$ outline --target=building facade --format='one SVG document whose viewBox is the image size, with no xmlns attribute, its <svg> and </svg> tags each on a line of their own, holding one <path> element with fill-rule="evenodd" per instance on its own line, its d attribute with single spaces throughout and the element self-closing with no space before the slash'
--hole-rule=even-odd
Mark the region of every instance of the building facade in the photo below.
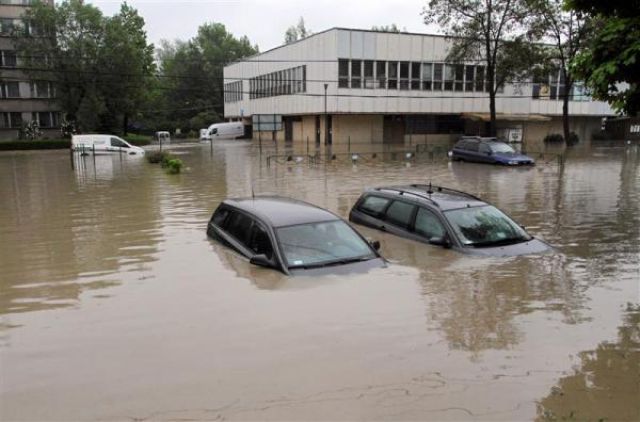
<svg viewBox="0 0 640 422">
<path fill-rule="evenodd" d="M 444 36 L 333 28 L 288 45 L 284 45 L 224 67 L 225 117 L 230 120 L 242 119 L 249 126 L 257 115 L 272 115 L 283 124 L 273 128 L 263 125 L 253 129 L 253 138 L 314 142 L 326 144 L 363 143 L 398 144 L 450 141 L 462 135 L 486 134 L 489 117 L 489 98 L 486 81 L 486 69 L 482 62 L 461 64 L 447 63 L 446 58 L 450 43 Z M 498 136 L 514 141 L 539 142 L 549 133 L 562 133 L 562 100 L 564 85 L 558 71 L 539 75 L 532 79 L 506 85 L 500 89 L 496 99 Z M 615 115 L 606 103 L 591 100 L 583 85 L 577 83 L 570 92 L 571 128 L 583 139 L 590 139 L 591 133 L 600 129 L 603 117 Z"/>
<path fill-rule="evenodd" d="M 11 36 L 17 28 L 29 28 L 29 23 L 23 19 L 25 12 L 34 0 L 0 0 L 0 140 L 9 140 L 18 139 L 22 125 L 33 120 L 37 121 L 46 138 L 59 136 L 60 116 L 59 109 L 55 102 L 55 87 L 50 81 L 31 81 L 21 68 L 22 58 L 20 52 L 16 50 Z M 46 0 L 45 3 L 53 6 L 53 0 Z"/>
</svg>

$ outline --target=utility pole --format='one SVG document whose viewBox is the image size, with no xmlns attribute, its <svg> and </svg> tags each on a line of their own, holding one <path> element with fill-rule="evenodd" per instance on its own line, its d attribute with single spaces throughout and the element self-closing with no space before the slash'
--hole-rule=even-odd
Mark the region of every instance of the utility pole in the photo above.
<svg viewBox="0 0 640 422">
<path fill-rule="evenodd" d="M 325 145 L 329 144 L 328 143 L 328 125 L 327 104 L 327 93 L 328 83 L 324 83 L 324 113 L 325 133 Z"/>
</svg>

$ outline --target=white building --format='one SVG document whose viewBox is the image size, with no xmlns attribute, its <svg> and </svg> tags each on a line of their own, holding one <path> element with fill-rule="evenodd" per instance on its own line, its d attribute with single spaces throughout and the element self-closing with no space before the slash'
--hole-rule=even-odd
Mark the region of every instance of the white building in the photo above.
<svg viewBox="0 0 640 422">
<path fill-rule="evenodd" d="M 281 46 L 225 67 L 225 118 L 232 120 L 242 119 L 248 125 L 260 115 L 275 115 L 277 121 L 282 115 L 282 125 L 275 132 L 267 126 L 254 127 L 253 138 L 269 139 L 273 137 L 297 142 L 309 140 L 327 144 L 362 143 L 417 143 L 453 140 L 461 134 L 485 134 L 489 117 L 489 100 L 484 81 L 486 70 L 482 63 L 454 64 L 445 62 L 450 43 L 444 36 L 333 28 L 291 44 Z M 563 84 L 558 71 L 555 75 L 545 75 L 544 79 L 506 85 L 498 95 L 496 100 L 499 136 L 539 143 L 548 133 L 562 133 L 561 121 Z M 592 132 L 600 129 L 602 117 L 615 115 L 606 103 L 591 100 L 581 84 L 577 84 L 571 91 L 570 111 L 572 129 L 583 139 L 590 139 Z"/>
</svg>

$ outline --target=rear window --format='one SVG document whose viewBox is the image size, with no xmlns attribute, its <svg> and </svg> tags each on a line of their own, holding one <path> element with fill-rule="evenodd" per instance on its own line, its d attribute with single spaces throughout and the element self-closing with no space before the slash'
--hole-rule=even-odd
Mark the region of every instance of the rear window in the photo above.
<svg viewBox="0 0 640 422">
<path fill-rule="evenodd" d="M 417 207 L 414 205 L 409 204 L 402 201 L 394 201 L 389 207 L 386 212 L 386 220 L 396 225 L 403 227 L 408 228 L 411 222 L 414 212 Z"/>
<path fill-rule="evenodd" d="M 367 213 L 377 215 L 383 212 L 391 200 L 385 198 L 374 196 L 367 196 L 364 201 L 360 204 L 359 209 Z"/>
<path fill-rule="evenodd" d="M 229 214 L 229 209 L 225 208 L 218 208 L 214 214 L 212 218 L 213 223 L 219 227 L 223 227 L 224 223 L 224 222 Z"/>
</svg>

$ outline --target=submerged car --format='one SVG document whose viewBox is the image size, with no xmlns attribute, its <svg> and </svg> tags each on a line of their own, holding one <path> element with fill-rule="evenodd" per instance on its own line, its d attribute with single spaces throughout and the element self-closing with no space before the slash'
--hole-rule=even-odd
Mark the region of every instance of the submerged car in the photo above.
<svg viewBox="0 0 640 422">
<path fill-rule="evenodd" d="M 511 166 L 530 165 L 535 165 L 535 160 L 527 155 L 516 152 L 511 146 L 494 138 L 468 137 L 462 137 L 454 146 L 450 154 L 452 161 L 465 161 L 482 163 L 499 164 Z"/>
<path fill-rule="evenodd" d="M 440 186 L 413 184 L 412 185 L 383 187 L 371 189 L 364 192 L 351 210 L 349 217 L 350 221 L 414 240 L 453 249 L 466 254 L 489 256 L 512 256 L 539 253 L 553 250 L 548 244 L 531 236 L 508 216 L 492 205 L 470 194 Z"/>
<path fill-rule="evenodd" d="M 359 272 L 386 266 L 386 261 L 378 254 L 379 242 L 369 242 L 345 221 L 329 211 L 302 201 L 281 197 L 269 197 L 262 196 L 252 198 L 230 199 L 224 200 L 214 212 L 208 224 L 207 231 L 208 235 L 230 247 L 248 259 L 253 264 L 276 269 L 286 274 L 309 274 Z"/>
</svg>

